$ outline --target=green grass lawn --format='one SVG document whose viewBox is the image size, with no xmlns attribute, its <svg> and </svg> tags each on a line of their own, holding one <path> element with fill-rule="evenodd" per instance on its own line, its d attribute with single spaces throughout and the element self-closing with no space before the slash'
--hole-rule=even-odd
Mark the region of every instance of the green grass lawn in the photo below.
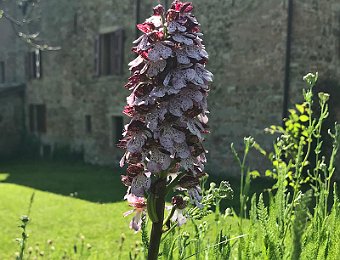
<svg viewBox="0 0 340 260">
<path fill-rule="evenodd" d="M 35 191 L 35 196 L 30 215 L 31 221 L 28 227 L 29 240 L 28 247 L 32 246 L 34 250 L 38 242 L 40 250 L 48 254 L 47 240 L 53 240 L 54 252 L 50 259 L 60 259 L 65 250 L 74 259 L 85 259 L 79 256 L 81 245 L 80 234 L 84 235 L 85 252 L 87 252 L 86 246 L 88 242 L 91 246 L 89 259 L 118 259 L 118 255 L 122 232 L 126 236 L 121 259 L 127 259 L 130 252 L 136 241 L 140 241 L 140 234 L 136 234 L 128 228 L 130 217 L 124 218 L 122 214 L 130 208 L 122 200 L 126 190 L 120 181 L 121 169 L 106 167 L 91 166 L 81 163 L 42 161 L 31 161 L 20 160 L 11 162 L 0 163 L 0 260 L 12 259 L 19 248 L 15 238 L 20 237 L 19 218 L 27 213 L 28 206 L 31 195 Z M 234 219 L 228 225 L 236 227 Z M 74 245 L 77 245 L 77 254 L 74 254 Z M 190 224 L 185 227 L 190 231 Z M 214 228 L 210 232 L 213 237 Z"/>
<path fill-rule="evenodd" d="M 78 244 L 78 253 L 81 245 L 79 237 L 82 233 L 85 237 L 85 244 L 91 244 L 91 259 L 110 259 L 117 254 L 120 241 L 121 234 L 125 233 L 128 243 L 123 244 L 123 252 L 129 252 L 131 241 L 139 240 L 139 235 L 132 232 L 128 229 L 129 218 L 124 218 L 122 214 L 129 209 L 125 202 L 120 202 L 126 189 L 120 184 L 120 175 L 117 170 L 108 168 L 90 166 L 78 163 L 74 164 L 55 162 L 21 162 L 1 163 L 0 170 L 0 259 L 12 259 L 18 248 L 15 238 L 21 235 L 18 225 L 20 216 L 26 214 L 31 194 L 35 191 L 35 197 L 30 216 L 32 220 L 28 227 L 29 239 L 29 246 L 35 247 L 38 242 L 40 249 L 46 252 L 46 241 L 50 239 L 54 241 L 53 245 L 59 254 L 65 250 L 69 253 L 74 250 L 74 245 Z M 78 193 L 77 197 L 71 197 L 72 193 Z"/>
</svg>

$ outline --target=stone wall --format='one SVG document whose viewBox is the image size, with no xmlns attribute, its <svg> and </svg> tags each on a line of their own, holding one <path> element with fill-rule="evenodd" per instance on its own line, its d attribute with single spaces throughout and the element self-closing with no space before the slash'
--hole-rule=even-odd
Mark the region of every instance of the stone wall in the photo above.
<svg viewBox="0 0 340 260">
<path fill-rule="evenodd" d="M 129 49 L 135 35 L 135 16 L 134 1 L 101 1 L 73 2 L 72 6 L 65 11 L 65 7 L 70 1 L 47 1 L 42 6 L 43 10 L 54 10 L 57 14 L 64 13 L 59 21 L 58 15 L 54 16 L 59 22 L 53 21 L 47 11 L 43 21 L 42 31 L 44 36 L 57 46 L 61 46 L 61 50 L 53 53 L 49 52 L 43 53 L 43 65 L 44 75 L 41 79 L 31 81 L 28 85 L 28 103 L 45 103 L 47 108 L 47 132 L 40 137 L 42 141 L 53 146 L 62 141 L 70 144 L 72 149 L 84 152 L 85 161 L 98 164 L 108 164 L 117 162 L 123 152 L 116 148 L 112 140 L 112 133 L 111 116 L 120 115 L 128 93 L 123 86 L 128 76 L 128 68 L 127 64 L 133 57 Z M 116 28 L 124 28 L 126 37 L 125 42 L 125 50 L 124 71 L 123 75 L 97 77 L 95 72 L 94 56 L 95 38 L 101 31 L 118 29 Z M 84 116 L 89 114 L 92 118 L 92 134 L 86 134 Z M 74 22 L 76 12 L 77 15 L 76 29 Z"/>
<path fill-rule="evenodd" d="M 210 57 L 209 69 L 215 74 L 215 80 L 212 86 L 209 99 L 211 115 L 211 125 L 212 133 L 207 140 L 207 145 L 210 152 L 208 159 L 210 168 L 220 174 L 237 174 L 238 169 L 230 149 L 230 143 L 234 143 L 236 148 L 240 149 L 243 144 L 243 137 L 251 135 L 266 147 L 271 143 L 271 138 L 264 135 L 263 129 L 268 125 L 280 123 L 282 112 L 285 44 L 286 32 L 286 8 L 282 1 L 225 1 L 221 2 L 215 1 L 197 1 L 197 15 L 205 33 L 205 41 Z M 261 165 L 257 156 L 252 156 L 251 162 L 257 166 Z"/>
<path fill-rule="evenodd" d="M 12 86 L 5 88 L 0 86 L 0 159 L 5 158 L 14 154 L 18 152 L 22 141 L 24 120 L 24 86 Z"/>
<path fill-rule="evenodd" d="M 301 80 L 302 76 L 308 72 L 312 72 L 319 71 L 320 81 L 334 80 L 339 82 L 340 74 L 340 4 L 337 0 L 323 1 L 305 1 L 294 1 L 293 22 L 292 31 L 292 53 L 291 74 L 292 72 L 290 99 L 291 104 L 297 101 L 297 97 L 301 97 L 302 89 L 305 86 L 303 81 Z"/>
<path fill-rule="evenodd" d="M 113 133 L 111 117 L 120 115 L 128 93 L 123 86 L 129 74 L 127 63 L 134 57 L 130 51 L 135 35 L 136 12 L 134 0 L 60 1 L 47 0 L 41 2 L 41 37 L 48 40 L 49 44 L 62 47 L 60 51 L 42 53 L 43 77 L 27 82 L 27 95 L 26 110 L 30 104 L 45 104 L 47 111 L 47 132 L 40 135 L 42 143 L 53 146 L 68 145 L 75 151 L 83 152 L 86 162 L 101 164 L 112 164 L 117 162 L 123 152 L 116 148 L 112 140 Z M 287 28 L 287 1 L 279 0 L 254 1 L 250 0 L 233 0 L 219 1 L 194 0 L 196 14 L 205 35 L 204 42 L 210 55 L 208 67 L 215 75 L 209 98 L 211 135 L 207 137 L 206 147 L 209 151 L 208 158 L 208 169 L 212 174 L 225 175 L 237 174 L 237 167 L 230 150 L 230 143 L 234 142 L 237 149 L 241 148 L 244 136 L 252 136 L 265 147 L 269 147 L 272 141 L 271 137 L 264 134 L 263 128 L 273 124 L 280 124 L 283 111 L 283 106 Z M 318 70 L 322 77 L 340 81 L 340 45 L 339 26 L 340 8 L 337 0 L 321 1 L 306 1 L 294 1 L 292 34 L 291 75 L 289 99 L 289 105 L 301 100 L 302 76 L 308 72 Z M 125 28 L 124 71 L 123 75 L 97 77 L 94 64 L 95 52 L 95 39 L 99 32 L 114 30 L 118 28 Z M 146 18 L 151 12 L 151 7 L 159 1 L 142 1 L 141 18 Z M 92 115 L 92 133 L 86 133 L 85 124 L 85 115 Z M 257 168 L 263 166 L 263 161 L 253 154 L 251 161 Z"/>
</svg>

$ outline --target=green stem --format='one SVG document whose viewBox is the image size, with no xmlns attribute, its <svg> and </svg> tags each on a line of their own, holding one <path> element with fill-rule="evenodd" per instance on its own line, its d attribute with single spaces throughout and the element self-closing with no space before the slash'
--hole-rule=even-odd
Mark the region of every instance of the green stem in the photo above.
<svg viewBox="0 0 340 260">
<path fill-rule="evenodd" d="M 163 237 L 162 235 L 161 241 L 165 241 L 164 240 L 168 235 L 171 231 L 172 232 L 173 229 L 177 227 L 177 223 L 174 223 L 170 228 L 170 230 L 169 228 Z"/>
<path fill-rule="evenodd" d="M 171 211 L 167 217 L 164 221 L 163 225 L 166 225 L 167 222 L 170 221 L 170 220 L 174 213 L 177 207 L 175 206 L 173 206 L 171 210 Z"/>
<path fill-rule="evenodd" d="M 150 191 L 154 193 L 156 200 L 155 204 L 156 208 L 156 212 L 158 217 L 158 221 L 152 223 L 152 228 L 151 232 L 150 239 L 148 254 L 148 260 L 157 260 L 158 258 L 159 249 L 161 240 L 163 223 L 164 217 L 165 202 L 166 188 L 166 178 L 159 178 L 154 184 Z"/>
<path fill-rule="evenodd" d="M 245 168 L 245 164 L 248 152 L 249 152 L 249 143 L 246 142 L 246 145 L 242 161 L 241 166 L 241 176 L 240 195 L 240 225 L 242 230 L 242 219 L 245 218 L 245 196 L 244 191 L 245 187 L 244 186 Z"/>
</svg>

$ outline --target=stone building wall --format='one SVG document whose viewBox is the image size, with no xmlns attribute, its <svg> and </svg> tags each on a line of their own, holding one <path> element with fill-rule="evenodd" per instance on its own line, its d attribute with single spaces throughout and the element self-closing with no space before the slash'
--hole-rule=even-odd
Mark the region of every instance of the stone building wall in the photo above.
<svg viewBox="0 0 340 260">
<path fill-rule="evenodd" d="M 293 22 L 292 31 L 292 57 L 291 70 L 292 74 L 290 100 L 293 104 L 300 95 L 305 83 L 301 81 L 301 76 L 310 71 L 314 72 L 319 71 L 320 81 L 331 80 L 335 80 L 339 81 L 340 77 L 340 4 L 338 0 L 322 1 L 294 1 Z"/>
<path fill-rule="evenodd" d="M 336 0 L 324 1 L 312 1 L 303 0 L 299 1 L 294 1 L 293 12 L 292 39 L 291 68 L 291 80 L 289 98 L 289 102 L 290 106 L 297 102 L 301 102 L 302 90 L 306 85 L 301 79 L 306 72 L 319 72 L 318 84 L 315 89 L 316 92 L 321 91 L 331 93 L 329 104 L 330 114 L 328 119 L 325 123 L 324 136 L 326 136 L 325 144 L 328 145 L 328 153 L 331 149 L 326 127 L 331 129 L 335 126 L 329 121 L 335 121 L 340 122 L 340 105 L 339 101 L 340 95 L 340 2 Z M 336 161 L 337 166 L 336 177 L 340 178 L 340 158 L 339 154 Z"/>
<path fill-rule="evenodd" d="M 16 48 L 16 36 L 12 29 L 11 25 L 7 20 L 3 18 L 0 22 L 0 59 L 4 67 L 4 82 L 0 82 L 0 87 L 3 87 L 7 84 L 11 84 L 16 82 L 16 53 L 17 55 Z M 1 4 L 0 7 L 1 9 Z"/>
<path fill-rule="evenodd" d="M 135 36 L 136 13 L 134 0 L 60 1 L 46 0 L 41 2 L 41 36 L 52 45 L 61 47 L 60 51 L 42 53 L 43 75 L 41 79 L 33 79 L 27 83 L 26 98 L 26 110 L 33 104 L 46 104 L 46 133 L 39 134 L 42 143 L 54 147 L 65 145 L 76 151 L 84 153 L 85 162 L 101 164 L 112 164 L 117 162 L 122 152 L 116 148 L 112 140 L 114 131 L 111 120 L 113 116 L 120 116 L 128 93 L 123 87 L 129 74 L 127 63 L 134 58 L 130 50 Z M 207 137 L 206 147 L 209 151 L 208 158 L 208 169 L 213 174 L 224 175 L 237 174 L 237 167 L 230 150 L 230 143 L 234 142 L 237 149 L 241 148 L 244 136 L 252 136 L 265 147 L 269 147 L 272 141 L 271 137 L 264 134 L 263 128 L 273 124 L 280 124 L 283 111 L 287 26 L 288 0 L 267 0 L 263 1 L 245 0 L 194 0 L 197 18 L 202 25 L 205 43 L 210 56 L 208 67 L 215 75 L 209 98 L 211 135 Z M 336 0 L 322 1 L 293 1 L 291 71 L 289 105 L 301 100 L 302 76 L 308 72 L 318 70 L 322 77 L 340 81 L 340 38 L 339 33 L 340 7 Z M 99 33 L 113 31 L 119 28 L 125 29 L 124 62 L 122 75 L 97 76 L 95 66 L 95 39 Z M 141 10 L 141 21 L 152 13 L 150 8 L 159 1 L 142 1 Z M 92 128 L 91 134 L 86 131 L 85 116 L 91 116 Z M 250 161 L 259 167 L 264 163 L 254 154 Z"/>
<path fill-rule="evenodd" d="M 129 1 L 85 1 L 79 2 L 73 1 L 69 7 L 69 1 L 45 1 L 42 5 L 42 35 L 56 46 L 60 46 L 62 50 L 54 52 L 44 52 L 42 57 L 43 67 L 43 78 L 29 81 L 27 91 L 27 103 L 46 104 L 47 114 L 47 132 L 40 135 L 42 142 L 53 147 L 61 143 L 70 145 L 71 149 L 79 152 L 83 152 L 85 161 L 100 164 L 109 164 L 117 161 L 123 153 L 115 147 L 112 136 L 114 131 L 111 120 L 112 116 L 120 116 L 125 103 L 125 98 L 128 93 L 123 87 L 129 74 L 127 64 L 133 57 L 130 51 L 130 47 L 135 35 L 135 12 L 134 1 Z M 123 75 L 96 76 L 94 60 L 95 56 L 94 50 L 96 36 L 102 32 L 109 32 L 123 27 L 125 31 L 125 48 L 124 71 Z M 92 123 L 92 133 L 86 133 L 84 120 L 86 115 L 90 115 Z M 152 3 L 142 7 L 141 17 L 146 18 L 146 8 L 150 14 Z M 52 10 L 55 14 L 51 20 L 50 12 L 43 10 Z"/>
<path fill-rule="evenodd" d="M 15 153 L 20 149 L 20 145 L 22 141 L 24 120 L 24 86 L 13 86 L 5 88 L 0 86 L 0 159 L 8 157 Z"/>
<path fill-rule="evenodd" d="M 198 11 L 197 15 L 205 33 L 205 41 L 210 57 L 209 69 L 216 75 L 211 90 L 209 100 L 211 114 L 210 124 L 213 133 L 206 139 L 209 152 L 208 159 L 212 171 L 221 174 L 237 173 L 238 169 L 230 149 L 230 143 L 234 143 L 236 148 L 240 150 L 243 143 L 243 137 L 251 135 L 266 147 L 271 143 L 271 138 L 264 135 L 263 130 L 266 126 L 273 124 L 279 124 L 282 114 L 284 67 L 286 28 L 286 7 L 283 1 L 208 1 L 196 1 Z M 263 162 L 258 162 L 259 158 L 253 155 L 250 162 L 258 166 Z"/>
</svg>

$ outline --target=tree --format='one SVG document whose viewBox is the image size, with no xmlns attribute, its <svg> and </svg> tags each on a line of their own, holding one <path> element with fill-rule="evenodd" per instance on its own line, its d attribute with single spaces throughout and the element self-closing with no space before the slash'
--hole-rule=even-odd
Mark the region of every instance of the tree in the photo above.
<svg viewBox="0 0 340 260">
<path fill-rule="evenodd" d="M 20 0 L 15 3 L 12 1 L 0 0 L 0 21 L 1 23 L 3 18 L 10 22 L 12 28 L 17 36 L 29 45 L 37 49 L 44 50 L 59 50 L 60 47 L 49 46 L 44 40 L 39 38 L 39 32 L 35 25 L 39 22 L 40 18 L 39 12 L 39 8 L 40 0 Z"/>
</svg>

